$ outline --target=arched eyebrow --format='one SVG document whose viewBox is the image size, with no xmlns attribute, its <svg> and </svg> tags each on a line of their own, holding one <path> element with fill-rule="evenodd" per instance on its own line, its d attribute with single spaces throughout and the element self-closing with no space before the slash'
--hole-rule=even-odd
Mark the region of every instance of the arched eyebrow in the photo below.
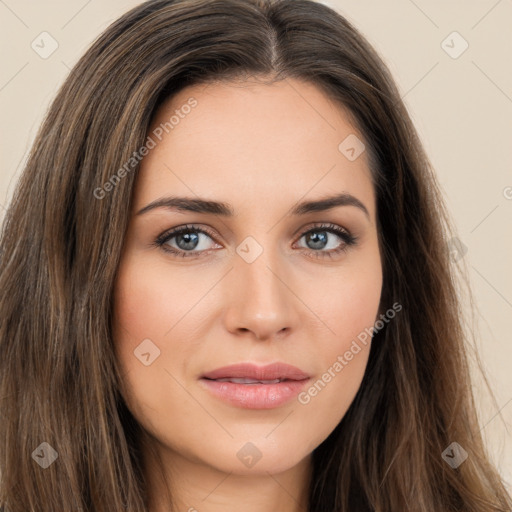
<svg viewBox="0 0 512 512">
<path fill-rule="evenodd" d="M 226 217 L 233 217 L 235 213 L 233 208 L 229 203 L 208 200 L 200 198 L 194 198 L 171 196 L 157 199 L 145 206 L 137 212 L 137 216 L 158 208 L 164 208 L 170 210 L 185 211 L 206 214 L 220 215 Z M 300 202 L 292 208 L 290 214 L 295 216 L 307 214 L 313 212 L 327 211 L 336 207 L 347 206 L 352 206 L 361 210 L 369 220 L 370 216 L 368 210 L 364 204 L 353 195 L 346 193 L 342 193 L 333 196 L 329 196 L 314 200 Z"/>
<path fill-rule="evenodd" d="M 299 203 L 292 208 L 291 213 L 293 215 L 302 215 L 313 212 L 326 211 L 336 207 L 345 206 L 352 206 L 358 208 L 363 211 L 367 218 L 370 219 L 369 211 L 363 203 L 353 195 L 346 193 L 342 193 L 333 196 L 329 196 L 315 200 L 310 201 L 306 201 Z"/>
</svg>

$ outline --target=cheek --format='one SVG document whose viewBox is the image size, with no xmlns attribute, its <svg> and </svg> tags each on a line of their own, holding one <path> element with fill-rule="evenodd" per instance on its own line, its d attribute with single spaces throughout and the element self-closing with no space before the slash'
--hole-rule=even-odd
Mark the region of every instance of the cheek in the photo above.
<svg viewBox="0 0 512 512">
<path fill-rule="evenodd" d="M 323 282 L 323 294 L 317 291 L 309 296 L 322 321 L 328 328 L 323 330 L 329 334 L 323 337 L 312 356 L 322 361 L 320 370 L 314 381 L 298 398 L 300 403 L 307 408 L 324 417 L 326 432 L 333 429 L 342 418 L 359 389 L 367 365 L 373 331 L 378 315 L 382 284 L 382 275 L 378 253 L 376 252 L 358 261 L 356 265 L 344 269 Z"/>
<path fill-rule="evenodd" d="M 314 310 L 325 325 L 328 336 L 324 338 L 321 351 L 332 359 L 333 353 L 342 354 L 350 348 L 353 340 L 360 336 L 360 341 L 370 341 L 371 336 L 365 336 L 366 329 L 373 326 L 378 316 L 382 287 L 382 274 L 380 257 L 377 248 L 373 251 L 365 251 L 348 260 L 346 266 L 341 265 L 339 269 L 335 269 L 329 276 L 318 276 L 317 286 L 313 288 L 313 281 L 308 284 L 309 291 L 305 289 L 301 292 L 313 305 Z"/>
<path fill-rule="evenodd" d="M 116 322 L 135 338 L 148 337 L 162 338 L 187 312 L 197 299 L 198 293 L 206 286 L 191 278 L 190 273 L 173 270 L 172 280 L 169 279 L 169 270 L 164 265 L 157 263 L 152 264 L 134 256 L 128 256 L 121 263 L 115 288 L 115 304 Z"/>
<path fill-rule="evenodd" d="M 126 255 L 120 265 L 114 293 L 114 337 L 117 357 L 126 372 L 133 371 L 152 379 L 154 372 L 150 372 L 149 368 L 167 368 L 173 372 L 179 360 L 185 370 L 188 366 L 188 362 L 193 360 L 194 351 L 201 345 L 201 338 L 198 332 L 208 315 L 208 309 L 212 305 L 206 300 L 199 300 L 207 295 L 212 285 L 210 279 L 197 279 L 189 268 L 179 269 L 173 267 L 172 274 L 165 262 L 151 260 L 135 253 Z M 136 357 L 144 349 L 144 353 L 153 351 L 159 356 L 147 367 Z M 145 377 L 136 382 L 138 386 L 148 381 Z"/>
<path fill-rule="evenodd" d="M 137 417 L 149 422 L 153 415 L 149 410 L 145 410 L 147 404 L 150 410 L 155 404 L 166 404 L 171 414 L 176 402 L 169 401 L 169 389 L 178 394 L 180 387 L 172 380 L 173 368 L 170 360 L 188 361 L 190 354 L 184 352 L 193 350 L 192 344 L 184 344 L 174 340 L 185 338 L 183 326 L 188 324 L 180 320 L 190 311 L 190 306 L 206 291 L 201 291 L 202 286 L 188 276 L 174 271 L 171 285 L 165 278 L 166 270 L 157 264 L 149 264 L 128 254 L 121 262 L 114 290 L 114 305 L 113 332 L 115 352 L 123 380 L 125 400 Z M 187 396 L 179 396 L 182 405 L 186 403 Z M 179 331 L 180 337 L 172 336 Z"/>
</svg>

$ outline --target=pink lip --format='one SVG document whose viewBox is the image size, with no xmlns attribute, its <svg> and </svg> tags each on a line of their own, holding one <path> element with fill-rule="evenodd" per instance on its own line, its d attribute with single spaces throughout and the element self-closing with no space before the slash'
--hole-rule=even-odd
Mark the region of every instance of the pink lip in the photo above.
<svg viewBox="0 0 512 512">
<path fill-rule="evenodd" d="M 250 409 L 269 409 L 281 406 L 297 395 L 309 380 L 309 375 L 298 368 L 284 363 L 276 363 L 264 366 L 259 366 L 252 364 L 239 364 L 223 367 L 207 373 L 201 376 L 200 381 L 212 394 L 238 407 Z M 286 379 L 281 382 L 268 384 L 262 383 L 247 384 L 228 382 L 221 382 L 213 379 L 224 379 L 227 378 L 244 378 L 258 380 L 264 380 Z"/>
<path fill-rule="evenodd" d="M 260 366 L 250 363 L 243 363 L 222 367 L 202 375 L 202 378 L 216 379 L 225 378 L 250 378 L 258 380 L 273 380 L 278 378 L 292 380 L 303 380 L 310 376 L 295 366 L 279 362 L 268 365 Z"/>
</svg>

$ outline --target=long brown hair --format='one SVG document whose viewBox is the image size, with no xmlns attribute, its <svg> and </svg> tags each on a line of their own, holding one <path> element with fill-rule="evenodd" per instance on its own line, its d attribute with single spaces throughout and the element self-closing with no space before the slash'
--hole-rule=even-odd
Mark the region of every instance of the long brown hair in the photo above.
<svg viewBox="0 0 512 512">
<path fill-rule="evenodd" d="M 512 502 L 482 443 L 470 385 L 466 342 L 454 273 L 446 246 L 451 227 L 429 162 L 387 67 L 361 34 L 342 16 L 324 5 L 306 0 L 152 0 L 133 9 L 111 25 L 76 64 L 57 95 L 38 134 L 5 218 L 0 245 L 0 504 L 6 512 L 147 510 L 148 499 L 141 455 L 141 429 L 123 402 L 112 340 L 112 292 L 128 219 L 140 148 L 145 144 L 151 119 L 161 102 L 190 84 L 255 76 L 271 81 L 295 78 L 310 81 L 350 113 L 363 135 L 372 161 L 384 278 L 382 298 L 384 309 L 398 301 L 404 310 L 374 336 L 365 376 L 353 403 L 339 425 L 314 452 L 309 505 L 310 512 L 367 511 L 469 512 L 510 511 Z M 441 455 L 455 441 L 470 455 L 455 469 Z"/>
</svg>

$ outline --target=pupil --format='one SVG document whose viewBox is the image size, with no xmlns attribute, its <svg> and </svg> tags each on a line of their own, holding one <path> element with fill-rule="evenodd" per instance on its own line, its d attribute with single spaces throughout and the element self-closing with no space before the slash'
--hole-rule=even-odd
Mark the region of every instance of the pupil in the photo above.
<svg viewBox="0 0 512 512">
<path fill-rule="evenodd" d="M 193 249 L 197 246 L 198 242 L 198 233 L 186 233 L 177 235 L 177 245 L 183 250 L 188 250 Z M 308 242 L 312 242 L 314 249 L 320 249 L 324 248 L 327 243 L 327 234 L 324 230 L 323 232 L 314 232 L 307 235 Z M 181 245 L 180 241 L 184 241 L 185 243 Z"/>
<path fill-rule="evenodd" d="M 182 250 L 193 249 L 195 248 L 198 242 L 198 234 L 196 233 L 184 233 L 186 234 L 181 234 L 177 236 L 177 240 L 176 242 L 177 244 Z M 181 240 L 185 240 L 185 247 L 184 245 L 179 243 L 180 241 Z"/>
<path fill-rule="evenodd" d="M 309 241 L 313 241 L 313 244 L 316 244 L 315 249 L 322 249 L 327 243 L 327 234 L 324 230 L 324 232 L 314 232 L 309 234 L 308 237 Z"/>
</svg>

